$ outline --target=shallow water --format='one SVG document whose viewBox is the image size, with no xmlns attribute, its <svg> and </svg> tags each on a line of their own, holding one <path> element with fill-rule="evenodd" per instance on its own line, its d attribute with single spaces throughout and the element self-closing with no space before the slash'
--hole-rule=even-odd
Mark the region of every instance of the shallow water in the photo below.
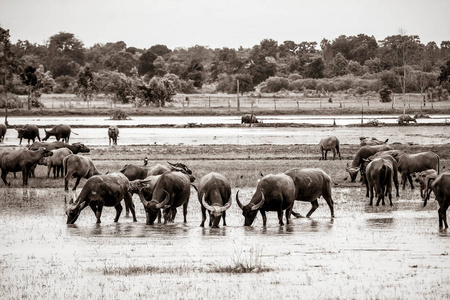
<svg viewBox="0 0 450 300">
<path fill-rule="evenodd" d="M 0 189 L 0 225 L 2 229 L 0 253 L 0 276 L 2 280 L 0 291 L 1 298 L 47 298 L 51 297 L 100 298 L 146 297 L 207 298 L 226 288 L 220 299 L 232 297 L 234 292 L 245 297 L 273 298 L 277 295 L 289 298 L 295 293 L 307 293 L 313 298 L 415 298 L 441 298 L 449 293 L 446 288 L 450 282 L 449 240 L 450 232 L 438 230 L 437 203 L 433 200 L 424 208 L 417 191 L 404 190 L 399 199 L 393 199 L 394 206 L 369 207 L 364 188 L 333 189 L 336 218 L 331 219 L 328 207 L 322 199 L 319 207 L 310 218 L 293 219 L 290 225 L 279 226 L 275 212 L 268 212 L 268 226 L 264 228 L 259 215 L 251 227 L 244 227 L 240 208 L 234 203 L 227 213 L 227 226 L 216 229 L 199 227 L 201 219 L 200 207 L 196 194 L 192 190 L 188 209 L 187 224 L 183 223 L 180 208 L 173 224 L 149 226 L 145 224 L 144 210 L 135 195 L 134 199 L 138 222 L 134 224 L 124 211 L 118 223 L 112 222 L 116 211 L 110 207 L 103 208 L 102 224 L 95 224 L 95 217 L 89 207 L 83 210 L 75 225 L 67 225 L 64 213 L 64 192 L 60 189 Z M 214 268 L 233 264 L 237 261 L 253 263 L 256 256 L 270 271 L 248 275 L 210 273 Z M 131 276 L 104 275 L 106 270 L 124 270 L 143 266 L 154 267 L 159 271 Z M 254 188 L 240 188 L 241 202 L 250 201 Z M 310 204 L 297 202 L 294 209 L 305 215 L 310 208 Z"/>
</svg>

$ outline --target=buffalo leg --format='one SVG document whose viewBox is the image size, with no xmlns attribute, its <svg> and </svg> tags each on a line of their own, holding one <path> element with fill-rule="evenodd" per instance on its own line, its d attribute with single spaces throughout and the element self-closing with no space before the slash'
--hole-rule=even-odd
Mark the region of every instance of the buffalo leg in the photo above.
<svg viewBox="0 0 450 300">
<path fill-rule="evenodd" d="M 311 210 L 307 213 L 306 217 L 310 217 L 312 214 L 319 206 L 317 199 L 312 201 L 311 202 L 312 207 Z"/>
<path fill-rule="evenodd" d="M 286 224 L 290 224 L 290 217 L 292 210 L 292 205 L 286 209 L 285 214 L 286 220 Z"/>
<path fill-rule="evenodd" d="M 162 209 L 158 210 L 157 216 L 158 220 L 157 222 L 160 224 L 161 224 L 161 220 L 162 216 L 161 210 Z"/>
<path fill-rule="evenodd" d="M 278 213 L 279 225 L 284 225 L 283 218 L 283 211 L 280 207 L 277 212 Z"/>
<path fill-rule="evenodd" d="M 71 175 L 72 174 L 66 174 L 65 179 L 64 177 L 65 185 L 65 190 L 67 193 L 68 189 L 69 179 Z"/>
<path fill-rule="evenodd" d="M 116 216 L 114 220 L 114 222 L 118 222 L 120 216 L 123 209 L 122 205 L 120 204 L 122 203 L 118 203 L 115 207 L 116 211 Z M 96 222 L 100 223 L 100 218 L 101 210 L 102 206 L 99 206 L 99 211 L 100 213 L 98 217 L 98 221 Z"/>
<path fill-rule="evenodd" d="M 409 182 L 411 186 L 411 189 L 414 189 L 414 187 L 411 175 L 409 173 L 407 176 Z"/>
<path fill-rule="evenodd" d="M 187 213 L 187 209 L 189 200 L 187 200 L 183 205 L 183 211 L 184 223 L 187 223 L 187 218 L 186 220 Z"/>
<path fill-rule="evenodd" d="M 80 183 L 81 177 L 77 177 L 77 179 L 75 185 L 72 190 L 75 191 L 79 183 Z"/>
<path fill-rule="evenodd" d="M 402 178 L 403 188 L 402 186 L 403 190 L 406 188 L 407 177 L 407 174 L 402 174 Z"/>
<path fill-rule="evenodd" d="M 266 213 L 264 210 L 260 210 L 260 212 L 262 216 L 263 221 L 263 225 L 265 228 L 267 220 Z"/>
<path fill-rule="evenodd" d="M 373 204 L 373 196 L 374 198 L 373 186 L 370 186 L 369 190 L 370 194 L 370 200 L 369 205 L 372 206 Z"/>
<path fill-rule="evenodd" d="M 224 211 L 223 214 L 223 226 L 227 226 L 226 221 L 226 211 Z"/>
<path fill-rule="evenodd" d="M 137 221 L 135 213 L 135 206 L 132 200 L 132 197 L 130 193 L 126 193 L 125 198 L 124 196 L 125 207 L 126 205 L 126 210 L 130 210 L 133 217 L 133 222 L 137 222 Z"/>
<path fill-rule="evenodd" d="M 2 173 L 1 177 L 6 186 L 10 186 L 10 182 L 9 184 L 6 180 L 6 176 L 8 173 L 7 171 L 3 170 L 2 169 Z"/>
<path fill-rule="evenodd" d="M 399 185 L 397 173 L 395 173 L 393 177 L 394 177 L 393 179 L 396 190 L 396 197 L 399 197 Z"/>
<path fill-rule="evenodd" d="M 101 215 L 103 207 L 103 205 L 99 204 L 97 208 L 96 215 L 97 222 L 95 223 L 100 224 L 101 222 Z M 120 215 L 120 213 L 118 213 L 118 209 L 116 205 L 116 219 L 113 221 L 117 222 L 118 218 L 118 215 Z M 120 212 L 122 209 L 122 208 L 120 204 L 119 203 L 120 207 Z"/>
<path fill-rule="evenodd" d="M 22 172 L 23 180 L 23 186 L 27 186 L 28 182 L 29 171 L 26 167 Z"/>
<path fill-rule="evenodd" d="M 201 206 L 202 220 L 200 226 L 200 227 L 204 227 L 204 224 L 206 220 L 206 209 L 202 204 Z M 211 221 L 210 224 L 211 226 Z"/>
</svg>

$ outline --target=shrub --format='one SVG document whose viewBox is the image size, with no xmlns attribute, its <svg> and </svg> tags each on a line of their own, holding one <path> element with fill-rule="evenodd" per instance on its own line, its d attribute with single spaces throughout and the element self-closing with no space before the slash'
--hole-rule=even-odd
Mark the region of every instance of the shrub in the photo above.
<svg viewBox="0 0 450 300">
<path fill-rule="evenodd" d="M 379 92 L 380 97 L 380 101 L 385 103 L 387 102 L 391 102 L 392 100 L 391 96 L 392 92 L 392 90 L 387 86 L 383 86 L 383 87 Z"/>
<path fill-rule="evenodd" d="M 270 93 L 277 92 L 283 89 L 288 89 L 289 87 L 289 83 L 288 79 L 280 77 L 270 77 L 264 81 L 261 85 L 261 92 L 266 92 Z"/>
<path fill-rule="evenodd" d="M 302 76 L 298 74 L 290 74 L 288 78 L 289 82 L 295 81 L 299 79 L 303 79 L 303 76 Z"/>
</svg>

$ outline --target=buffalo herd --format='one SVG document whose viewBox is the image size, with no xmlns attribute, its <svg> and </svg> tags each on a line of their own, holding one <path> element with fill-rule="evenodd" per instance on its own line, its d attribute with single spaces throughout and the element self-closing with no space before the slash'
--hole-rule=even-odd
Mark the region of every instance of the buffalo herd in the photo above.
<svg viewBox="0 0 450 300">
<path fill-rule="evenodd" d="M 204 227 L 208 211 L 210 227 L 219 227 L 220 220 L 226 227 L 226 211 L 232 206 L 231 182 L 220 173 L 210 172 L 197 181 L 190 169 L 182 163 L 172 163 L 168 162 L 168 166 L 159 164 L 150 167 L 146 157 L 143 165 L 126 164 L 120 171 L 102 175 L 89 157 L 81 155 L 91 150 L 82 143 L 69 144 L 71 129 L 69 125 L 59 125 L 45 132 L 46 136 L 41 141 L 37 126 L 29 124 L 17 129 L 20 142 L 24 139 L 32 140 L 33 144 L 24 149 L 14 150 L 4 150 L 0 152 L 1 178 L 6 186 L 10 185 L 6 178 L 8 173 L 22 172 L 23 185 L 27 186 L 29 178 L 37 164 L 48 166 L 48 178 L 52 169 L 55 178 L 59 176 L 64 177 L 64 188 L 67 192 L 70 178 L 77 178 L 72 191 L 77 196 L 65 201 L 66 205 L 67 224 L 74 224 L 83 208 L 90 206 L 96 217 L 97 223 L 100 223 L 103 206 L 113 206 L 116 210 L 115 222 L 117 222 L 123 209 L 121 203 L 124 199 L 127 215 L 130 210 L 136 222 L 135 209 L 132 199 L 132 194 L 137 194 L 145 210 L 146 216 L 146 224 L 151 225 L 163 219 L 164 224 L 174 221 L 178 208 L 183 208 L 183 221 L 186 222 L 187 209 L 192 186 L 196 190 L 201 208 L 202 218 L 200 226 Z M 440 173 L 439 156 L 431 151 L 412 154 L 397 150 L 387 144 L 388 140 L 383 141 L 373 138 L 361 137 L 359 150 L 355 154 L 352 163 L 346 166 L 351 182 L 355 182 L 358 173 L 366 186 L 366 197 L 370 198 L 369 205 L 373 205 L 373 198 L 377 197 L 376 205 L 385 205 L 385 196 L 392 207 L 392 188 L 396 187 L 396 196 L 399 196 L 399 174 L 404 190 L 408 181 L 413 189 L 413 180 L 420 185 L 421 195 L 425 207 L 432 191 L 438 203 L 439 227 L 447 227 L 446 212 L 450 203 L 450 171 Z M 294 168 L 278 174 L 269 174 L 261 178 L 250 201 L 244 205 L 239 198 L 239 189 L 235 196 L 237 205 L 242 211 L 245 226 L 251 226 L 259 211 L 265 227 L 267 222 L 266 211 L 277 211 L 280 226 L 284 225 L 283 214 L 287 225 L 290 223 L 291 214 L 298 218 L 302 215 L 293 211 L 295 201 L 310 202 L 312 207 L 305 217 L 310 217 L 319 206 L 318 199 L 322 196 L 330 208 L 331 218 L 334 218 L 334 203 L 332 197 L 332 183 L 336 184 L 326 172 L 319 168 Z M 331 136 L 322 139 L 319 144 L 321 155 L 320 160 L 327 160 L 327 151 L 333 151 L 333 159 L 341 156 L 338 137 Z M 119 131 L 115 125 L 107 129 L 111 144 L 116 145 Z M 86 182 L 78 196 L 76 190 L 81 178 L 87 178 Z M 242 122 L 257 123 L 251 114 L 248 120 L 243 118 Z M 3 138 L 6 128 L 0 127 L 0 138 Z M 45 142 L 50 136 L 55 136 L 56 142 Z"/>
</svg>

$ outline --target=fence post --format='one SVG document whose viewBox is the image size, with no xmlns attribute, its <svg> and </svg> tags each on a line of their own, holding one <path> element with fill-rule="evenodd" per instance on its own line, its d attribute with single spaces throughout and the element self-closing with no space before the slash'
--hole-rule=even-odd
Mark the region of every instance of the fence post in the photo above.
<svg viewBox="0 0 450 300">
<path fill-rule="evenodd" d="M 274 110 L 277 111 L 276 103 L 276 99 L 275 98 L 273 99 L 274 103 Z"/>
<path fill-rule="evenodd" d="M 297 111 L 301 110 L 299 108 L 299 101 L 297 99 Z"/>
<path fill-rule="evenodd" d="M 239 91 L 239 80 L 237 80 L 237 111 L 240 111 L 240 106 Z"/>
</svg>

